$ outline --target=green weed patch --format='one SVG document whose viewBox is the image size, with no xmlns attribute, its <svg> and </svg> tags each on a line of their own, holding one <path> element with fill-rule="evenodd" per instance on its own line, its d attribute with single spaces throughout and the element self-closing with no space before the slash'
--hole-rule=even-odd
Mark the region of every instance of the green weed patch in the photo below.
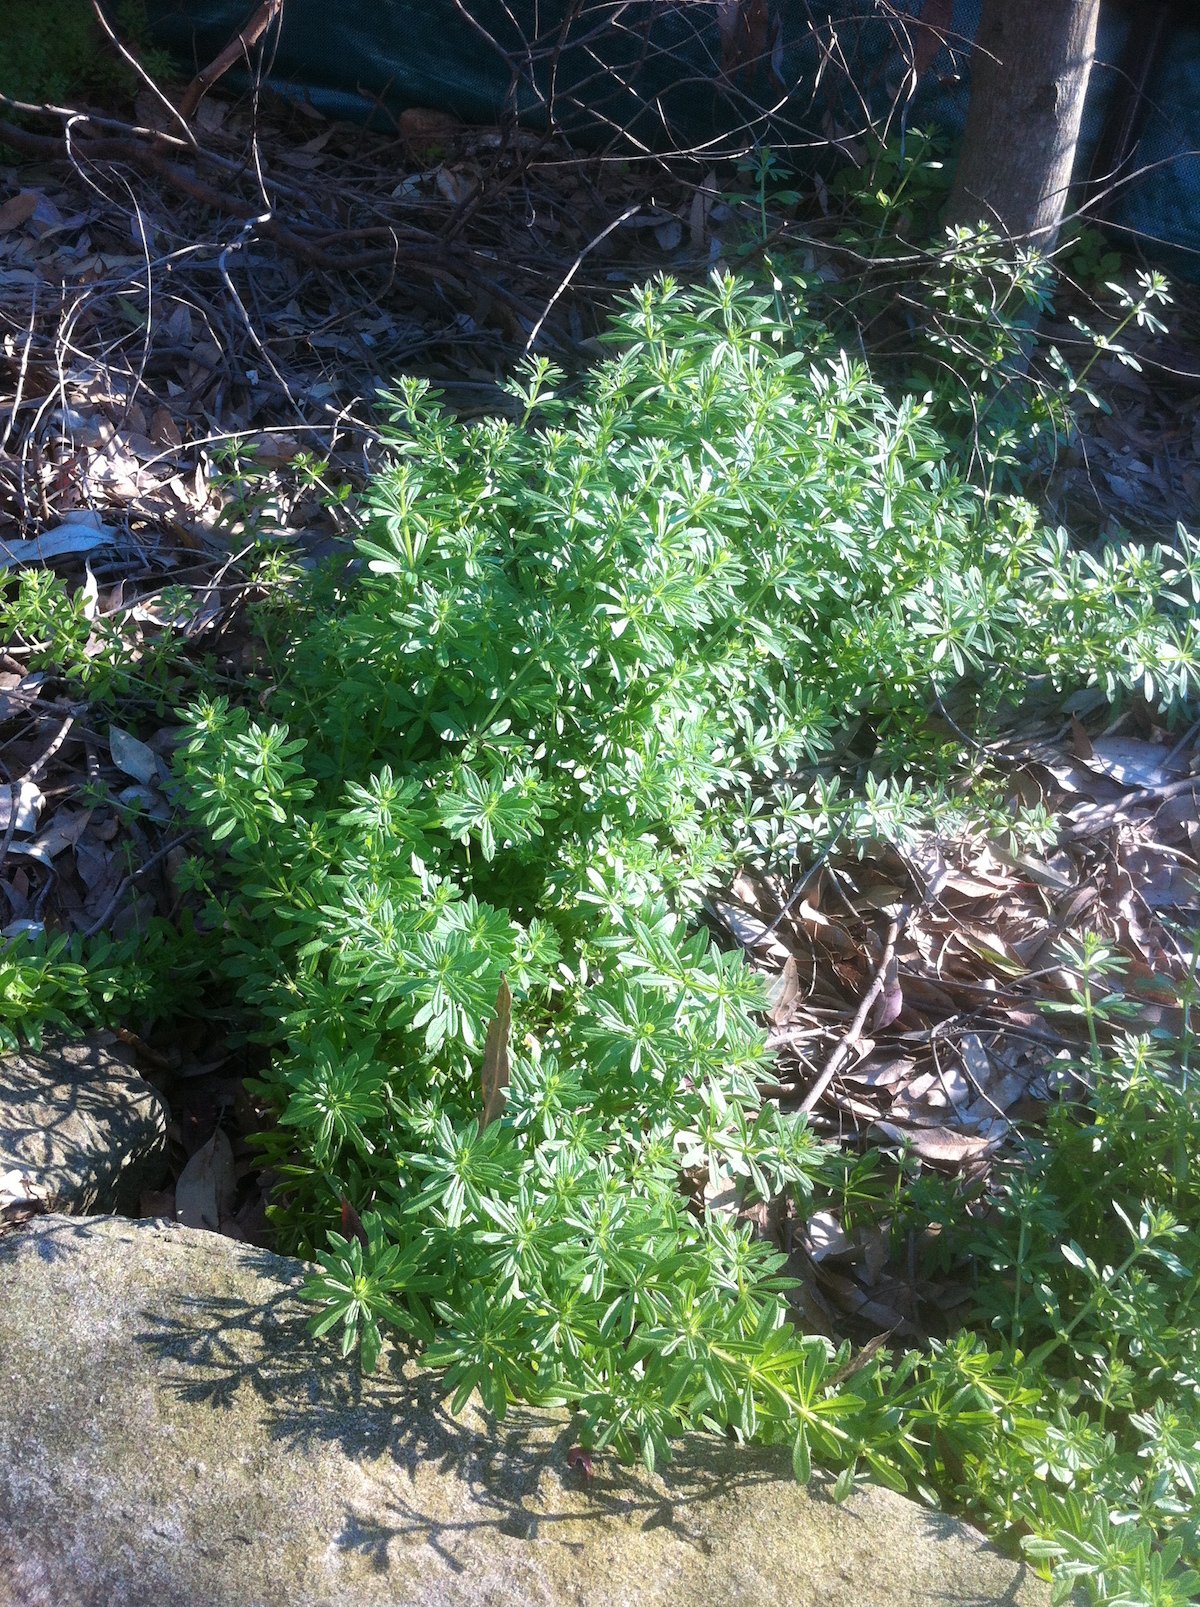
<svg viewBox="0 0 1200 1607">
<path fill-rule="evenodd" d="M 1200 1127 L 1189 1085 L 1193 1031 L 1157 1044 L 1115 1039 L 1099 950 L 1068 955 L 1091 1045 L 1077 1069 L 1087 1093 L 970 1214 L 926 1185 L 921 1201 L 962 1226 L 945 1251 L 983 1269 L 975 1329 L 921 1351 L 859 1353 L 793 1326 L 778 1254 L 712 1200 L 734 1189 L 746 1206 L 789 1190 L 802 1201 L 837 1178 L 835 1152 L 758 1094 L 768 1075 L 760 979 L 694 927 L 701 895 L 747 859 L 903 833 L 955 807 L 956 759 L 933 734 L 938 703 L 979 736 L 1032 692 L 1097 685 L 1114 703 L 1137 693 L 1168 709 L 1196 695 L 1200 554 L 1191 541 L 1080 553 L 1019 500 L 987 496 L 957 476 L 920 403 L 895 404 L 805 315 L 802 286 L 765 299 L 724 278 L 697 292 L 664 283 L 633 296 L 611 332 L 612 355 L 573 389 L 540 361 L 510 386 L 516 417 L 459 424 L 415 381 L 390 398 L 392 462 L 371 487 L 357 570 L 320 573 L 265 628 L 271 686 L 256 712 L 210 697 L 193 711 L 181 767 L 188 804 L 207 838 L 212 937 L 271 1058 L 257 1089 L 277 1116 L 263 1155 L 281 1181 L 275 1223 L 284 1245 L 319 1259 L 314 1325 L 372 1368 L 386 1333 L 417 1345 L 456 1403 L 475 1390 L 498 1415 L 515 1399 L 569 1406 L 585 1445 L 655 1461 L 689 1428 L 786 1444 L 801 1478 L 817 1463 L 836 1472 L 842 1494 L 862 1475 L 972 1514 L 1108 1601 L 1186 1602 L 1195 1591 L 1198 1448 L 1196 1193 L 1189 1169 Z"/>
</svg>

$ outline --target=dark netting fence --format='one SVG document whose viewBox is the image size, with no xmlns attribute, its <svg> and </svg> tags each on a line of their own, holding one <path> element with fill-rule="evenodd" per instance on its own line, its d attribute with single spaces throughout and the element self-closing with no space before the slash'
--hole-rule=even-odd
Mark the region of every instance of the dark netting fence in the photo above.
<svg viewBox="0 0 1200 1607">
<path fill-rule="evenodd" d="M 329 115 L 383 124 L 408 107 L 434 107 L 489 125 L 513 118 L 527 126 L 550 128 L 585 146 L 660 153 L 692 152 L 709 157 L 765 146 L 789 152 L 799 167 L 830 172 L 868 129 L 893 138 L 909 127 L 935 124 L 953 135 L 963 128 L 978 0 L 488 0 L 287 0 L 247 62 L 286 94 L 305 98 Z M 1134 231 L 1174 269 L 1200 277 L 1200 20 L 1195 8 L 1165 0 L 1110 1 L 1102 8 L 1097 67 L 1091 85 L 1077 172 L 1094 217 L 1119 231 Z M 148 0 L 154 37 L 191 70 L 213 59 L 257 10 L 252 0 Z"/>
</svg>

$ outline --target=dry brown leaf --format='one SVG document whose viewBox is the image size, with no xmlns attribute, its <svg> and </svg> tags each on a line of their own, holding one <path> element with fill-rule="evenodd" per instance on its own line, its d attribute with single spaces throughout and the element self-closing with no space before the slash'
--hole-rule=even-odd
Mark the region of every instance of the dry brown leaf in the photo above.
<svg viewBox="0 0 1200 1607">
<path fill-rule="evenodd" d="M 29 833 L 36 829 L 40 813 L 45 801 L 44 795 L 35 783 L 27 780 L 21 780 L 14 785 L 0 784 L 0 832 L 17 831 Z"/>
<path fill-rule="evenodd" d="M 856 904 L 860 911 L 877 911 L 890 912 L 903 903 L 908 890 L 891 880 L 882 879 L 868 881 L 858 887 L 856 895 Z"/>
<path fill-rule="evenodd" d="M 222 1219 L 232 1210 L 236 1188 L 236 1178 L 230 1140 L 218 1126 L 210 1139 L 193 1154 L 179 1175 L 175 1191 L 175 1212 L 177 1221 L 188 1227 L 219 1232 Z"/>
<path fill-rule="evenodd" d="M 943 902 L 956 902 L 960 900 L 993 900 L 1013 887 L 1013 878 L 1011 874 L 997 876 L 995 880 L 989 881 L 963 871 L 949 870 L 943 880 L 941 896 Z M 957 895 L 954 899 L 949 898 L 950 894 Z"/>
<path fill-rule="evenodd" d="M 832 1256 L 841 1256 L 851 1253 L 855 1243 L 844 1230 L 836 1215 L 829 1211 L 817 1211 L 810 1216 L 805 1225 L 803 1240 L 805 1249 L 813 1261 L 818 1264 Z"/>
<path fill-rule="evenodd" d="M 1019 958 L 995 932 L 963 923 L 950 935 L 953 940 L 1003 975 L 1010 977 L 1023 977 L 1026 973 L 1026 967 Z"/>
<path fill-rule="evenodd" d="M 815 1039 L 823 1038 L 825 1034 L 823 1027 L 802 1021 L 788 1023 L 778 1028 L 773 1028 L 767 1035 L 767 1048 L 773 1052 L 789 1046 L 797 1046 Z"/>
<path fill-rule="evenodd" d="M 54 858 L 66 848 L 76 846 L 87 827 L 93 813 L 91 809 L 75 812 L 61 808 L 55 815 L 50 825 L 38 838 L 38 845 L 49 858 Z"/>
<path fill-rule="evenodd" d="M 690 244 L 693 252 L 699 255 L 707 252 L 709 243 L 708 225 L 713 206 L 719 196 L 716 170 L 711 170 L 693 193 L 688 214 Z"/>
<path fill-rule="evenodd" d="M 1194 832 L 1200 829 L 1200 799 L 1194 791 L 1187 791 L 1163 802 L 1158 808 L 1154 817 L 1156 828 L 1160 835 L 1169 836 L 1177 831 L 1192 841 Z"/>
<path fill-rule="evenodd" d="M 938 1126 L 955 1117 L 960 1107 L 970 1100 L 971 1090 L 960 1067 L 948 1064 L 940 1069 L 925 1072 L 915 1077 L 895 1096 L 888 1114 L 890 1119 L 900 1125 Z"/>
<path fill-rule="evenodd" d="M 434 183 L 439 193 L 447 202 L 456 207 L 465 205 L 477 188 L 476 181 L 459 169 L 452 169 L 444 165 L 438 168 L 434 176 Z"/>
<path fill-rule="evenodd" d="M 0 723 L 28 711 L 36 701 L 46 680 L 46 671 L 38 671 L 27 674 L 0 673 Z"/>
<path fill-rule="evenodd" d="M 911 1058 L 904 1057 L 895 1059 L 862 1064 L 841 1074 L 847 1079 L 868 1087 L 891 1087 L 908 1080 L 913 1074 L 915 1063 Z"/>
<path fill-rule="evenodd" d="M 30 219 L 37 208 L 40 197 L 37 191 L 24 191 L 11 197 L 0 206 L 0 233 L 5 233 L 20 227 Z"/>
<path fill-rule="evenodd" d="M 991 1079 L 986 1089 L 964 1110 L 959 1111 L 958 1118 L 965 1128 L 978 1130 L 990 1125 L 996 1118 L 1009 1111 L 1019 1101 L 1029 1097 L 1033 1067 L 1032 1060 L 1025 1072 L 1010 1071 Z"/>
<path fill-rule="evenodd" d="M 1180 863 L 1175 853 L 1169 850 L 1153 851 L 1158 845 L 1148 844 L 1134 849 L 1123 857 L 1123 867 L 1137 890 L 1137 895 L 1150 909 L 1194 907 L 1200 899 L 1200 878 L 1195 867 Z"/>
<path fill-rule="evenodd" d="M 976 1089 L 982 1089 L 990 1082 L 992 1074 L 992 1062 L 988 1051 L 979 1035 L 973 1032 L 967 1032 L 962 1035 L 958 1042 L 958 1047 L 964 1070 L 971 1079 Z"/>
<path fill-rule="evenodd" d="M 113 761 L 122 772 L 145 786 L 158 778 L 157 760 L 152 750 L 143 742 L 115 725 L 109 727 L 109 746 Z"/>
<path fill-rule="evenodd" d="M 661 249 L 668 252 L 676 250 L 682 242 L 683 234 L 683 225 L 677 217 L 669 217 L 656 225 L 654 231 L 656 240 Z"/>
<path fill-rule="evenodd" d="M 1061 865 L 1053 861 L 1042 861 L 1031 855 L 1023 854 L 1010 855 L 993 843 L 992 850 L 1001 861 L 1010 865 L 1023 876 L 1036 884 L 1048 887 L 1059 892 L 1069 892 L 1073 890 L 1073 880 L 1065 872 Z"/>
<path fill-rule="evenodd" d="M 841 926 L 832 921 L 807 899 L 802 899 L 792 913 L 793 923 L 806 929 L 812 928 L 807 934 L 827 948 L 832 949 L 841 955 L 858 956 L 860 947 Z"/>
<path fill-rule="evenodd" d="M 1170 749 L 1166 744 L 1148 742 L 1133 738 L 1114 736 L 1096 738 L 1092 745 L 1091 768 L 1125 786 L 1139 790 L 1168 785 L 1183 772 L 1177 759 L 1168 765 Z"/>
<path fill-rule="evenodd" d="M 791 1021 L 794 1008 L 800 998 L 798 969 L 795 957 L 789 954 L 771 991 L 769 1005 L 768 1019 L 772 1027 L 779 1028 Z"/>
<path fill-rule="evenodd" d="M 171 412 L 163 405 L 155 410 L 149 425 L 150 437 L 154 444 L 161 447 L 179 448 L 183 446 L 182 436 Z"/>
<path fill-rule="evenodd" d="M 939 1015 L 953 1015 L 957 1008 L 954 996 L 948 989 L 926 977 L 911 975 L 906 975 L 904 984 L 907 1002 L 910 1007 L 916 1006 L 927 1011 L 935 1012 Z"/>
<path fill-rule="evenodd" d="M 887 1139 L 896 1144 L 907 1144 L 924 1160 L 933 1164 L 959 1167 L 984 1158 L 996 1148 L 998 1142 L 996 1138 L 963 1133 L 946 1126 L 935 1126 L 906 1128 L 885 1120 L 875 1122 L 876 1129 Z"/>
<path fill-rule="evenodd" d="M 488 1028 L 485 1044 L 481 1078 L 482 1108 L 479 1125 L 481 1132 L 502 1112 L 509 1079 L 509 1042 L 512 997 L 506 978 L 502 973 L 497 996 L 496 1012 Z"/>
<path fill-rule="evenodd" d="M 904 1005 L 904 994 L 899 979 L 898 957 L 893 953 L 889 959 L 884 971 L 881 992 L 868 1020 L 869 1028 L 875 1032 L 882 1031 L 895 1022 L 902 1013 Z"/>
<path fill-rule="evenodd" d="M 788 949 L 767 923 L 758 915 L 743 908 L 740 904 L 728 901 L 715 901 L 713 906 L 716 914 L 742 946 L 748 950 L 755 950 L 759 956 L 781 966 L 786 964 L 790 957 Z"/>
<path fill-rule="evenodd" d="M 821 1266 L 818 1271 L 821 1289 L 829 1295 L 840 1309 L 877 1327 L 901 1335 L 913 1333 L 913 1327 L 910 1321 L 896 1306 L 888 1304 L 876 1296 L 868 1295 L 855 1280 Z"/>
</svg>

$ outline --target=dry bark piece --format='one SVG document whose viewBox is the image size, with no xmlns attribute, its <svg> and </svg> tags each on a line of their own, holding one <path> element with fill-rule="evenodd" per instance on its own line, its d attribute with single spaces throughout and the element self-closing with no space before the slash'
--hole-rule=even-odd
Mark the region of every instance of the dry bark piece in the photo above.
<svg viewBox="0 0 1200 1607">
<path fill-rule="evenodd" d="M 232 38 L 214 60 L 197 74 L 181 98 L 178 110 L 185 121 L 192 117 L 208 90 L 231 68 L 243 61 L 279 14 L 284 0 L 264 0 L 241 30 Z"/>
</svg>

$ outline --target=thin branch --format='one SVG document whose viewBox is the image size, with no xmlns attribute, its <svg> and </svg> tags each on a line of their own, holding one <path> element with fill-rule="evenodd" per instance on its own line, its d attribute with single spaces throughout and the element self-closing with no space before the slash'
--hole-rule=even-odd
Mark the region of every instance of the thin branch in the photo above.
<svg viewBox="0 0 1200 1607">
<path fill-rule="evenodd" d="M 191 119 L 204 95 L 235 64 L 248 58 L 250 51 L 280 14 L 284 0 L 264 0 L 247 23 L 226 45 L 212 62 L 198 73 L 189 85 L 179 103 L 178 114 L 183 120 Z"/>
<path fill-rule="evenodd" d="M 82 933 L 83 939 L 89 939 L 97 935 L 109 921 L 134 883 L 142 877 L 176 849 L 195 835 L 194 831 L 190 830 L 164 844 L 133 872 L 123 878 L 99 915 Z"/>
<path fill-rule="evenodd" d="M 53 756 L 61 748 L 84 705 L 78 705 L 70 708 L 61 722 L 55 735 L 43 753 L 27 771 L 22 779 L 34 782 Z"/>
<path fill-rule="evenodd" d="M 893 961 L 898 938 L 911 913 L 909 905 L 905 907 L 901 915 L 890 922 L 882 955 L 871 984 L 863 998 L 852 1022 L 831 1053 L 813 1085 L 801 1103 L 800 1110 L 810 1112 L 819 1101 L 833 1079 L 843 1067 L 860 1035 L 870 1011 L 885 985 L 887 971 Z"/>
<path fill-rule="evenodd" d="M 99 25 L 113 46 L 161 104 L 173 120 L 179 124 L 188 143 L 193 146 L 197 144 L 194 133 L 152 77 L 137 58 L 117 36 L 104 12 L 99 0 L 92 0 L 93 11 Z"/>
<path fill-rule="evenodd" d="M 634 203 L 614 219 L 581 250 L 547 302 L 526 341 L 524 351 L 527 356 L 531 351 L 551 311 L 565 291 L 589 254 L 610 234 L 630 217 L 641 210 L 641 203 Z"/>
</svg>

